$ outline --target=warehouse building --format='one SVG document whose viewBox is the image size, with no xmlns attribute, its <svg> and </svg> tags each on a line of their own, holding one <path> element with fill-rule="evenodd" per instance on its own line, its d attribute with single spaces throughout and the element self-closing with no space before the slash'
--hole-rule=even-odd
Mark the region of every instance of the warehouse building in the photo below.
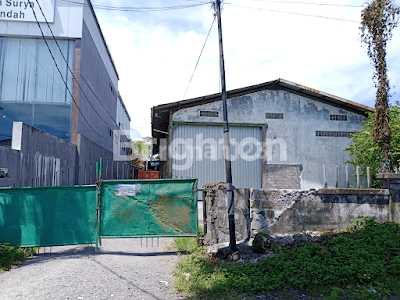
<svg viewBox="0 0 400 300">
<path fill-rule="evenodd" d="M 362 128 L 361 123 L 372 109 L 354 102 L 282 79 L 261 84 L 233 90 L 228 92 L 228 118 L 230 130 L 233 185 L 238 188 L 267 188 L 298 189 L 319 188 L 324 186 L 323 166 L 325 164 L 329 186 L 335 186 L 335 166 L 339 166 L 339 187 L 345 187 L 345 163 L 350 157 L 344 149 L 351 143 L 349 136 Z M 207 183 L 225 181 L 225 170 L 223 150 L 223 121 L 221 93 L 155 106 L 152 110 L 152 133 L 157 142 L 155 153 L 161 154 L 160 173 L 163 178 L 198 178 L 200 187 Z"/>
</svg>

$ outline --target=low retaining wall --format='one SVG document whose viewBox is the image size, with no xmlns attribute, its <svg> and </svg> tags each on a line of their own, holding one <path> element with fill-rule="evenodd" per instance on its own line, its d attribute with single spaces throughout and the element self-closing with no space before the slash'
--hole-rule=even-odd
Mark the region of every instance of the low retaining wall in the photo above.
<svg viewBox="0 0 400 300">
<path fill-rule="evenodd" d="M 340 228 L 345 228 L 350 224 L 352 219 L 357 219 L 365 216 L 374 217 L 379 222 L 386 220 L 399 222 L 399 215 L 400 203 L 396 201 L 390 202 L 390 194 L 388 189 L 330 189 L 308 190 L 268 190 L 246 189 L 234 189 L 235 213 L 236 240 L 241 241 L 252 238 L 263 229 L 273 235 L 297 234 L 306 231 L 321 231 Z M 207 225 L 210 235 L 207 242 L 209 244 L 228 242 L 229 238 L 227 197 L 224 183 L 205 184 L 207 211 Z"/>
<path fill-rule="evenodd" d="M 226 183 L 217 183 L 215 184 L 210 184 L 204 185 L 206 192 L 205 200 L 207 209 L 207 231 L 210 233 L 213 243 L 216 243 L 229 241 L 229 233 L 228 210 L 226 192 Z M 244 189 L 234 189 L 235 215 L 236 240 L 243 240 L 249 237 L 251 224 L 250 218 L 249 201 L 250 190 L 242 188 Z"/>
</svg>

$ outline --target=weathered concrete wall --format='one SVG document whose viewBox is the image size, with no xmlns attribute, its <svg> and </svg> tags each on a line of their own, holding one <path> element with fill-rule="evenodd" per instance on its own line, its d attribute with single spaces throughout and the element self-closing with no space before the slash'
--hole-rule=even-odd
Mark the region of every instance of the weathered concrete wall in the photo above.
<svg viewBox="0 0 400 300">
<path fill-rule="evenodd" d="M 400 220 L 400 175 L 399 173 L 395 174 L 391 173 L 393 174 L 377 174 L 377 178 L 381 180 L 385 189 L 389 189 L 391 197 L 390 205 L 389 210 L 390 208 L 390 214 L 391 220 Z"/>
<path fill-rule="evenodd" d="M 300 178 L 302 169 L 302 165 L 287 165 L 271 164 L 267 164 L 265 171 L 265 176 L 263 176 L 263 181 L 262 186 L 268 187 L 268 189 L 301 189 L 301 182 Z"/>
<path fill-rule="evenodd" d="M 271 234 L 293 234 L 305 231 L 322 231 L 339 228 L 344 229 L 350 224 L 352 219 L 362 218 L 366 215 L 370 217 L 374 217 L 379 223 L 389 218 L 389 190 L 333 189 L 321 189 L 319 190 L 252 190 L 250 195 L 251 219 L 251 231 L 253 235 L 262 230 L 266 230 Z"/>
<path fill-rule="evenodd" d="M 357 189 L 330 189 L 308 190 L 278 190 L 234 189 L 235 206 L 236 240 L 240 241 L 254 237 L 261 230 L 267 231 L 272 235 L 294 234 L 306 231 L 321 231 L 340 228 L 345 228 L 350 224 L 352 219 L 357 219 L 366 216 L 373 217 L 379 222 L 386 220 L 399 221 L 399 217 L 390 212 L 389 197 L 389 190 Z M 206 185 L 207 225 L 211 236 L 207 242 L 212 243 L 229 242 L 229 236 L 225 184 L 219 183 Z M 396 204 L 397 212 L 400 207 Z"/>
<path fill-rule="evenodd" d="M 211 235 L 211 239 L 216 243 L 229 241 L 229 233 L 228 210 L 226 192 L 226 183 L 213 183 L 204 186 L 206 193 L 207 215 L 207 223 L 208 231 Z M 250 237 L 250 217 L 249 219 L 250 212 L 248 203 L 249 197 L 249 189 L 235 189 L 234 197 L 235 209 L 235 224 L 236 240 L 244 240 Z"/>
<path fill-rule="evenodd" d="M 351 140 L 347 138 L 346 134 L 362 129 L 361 122 L 365 120 L 365 116 L 350 111 L 282 90 L 265 90 L 234 98 L 228 99 L 228 106 L 229 122 L 239 124 L 266 124 L 267 126 L 264 140 L 258 142 L 265 142 L 267 150 L 267 165 L 274 165 L 278 176 L 284 168 L 290 168 L 295 165 L 301 166 L 300 171 L 300 189 L 320 188 L 324 187 L 324 179 L 322 165 L 326 166 L 329 187 L 335 187 L 335 166 L 339 166 L 339 187 L 345 187 L 345 162 L 350 158 L 348 152 L 342 151 L 350 145 Z M 221 100 L 202 105 L 181 109 L 173 114 L 173 121 L 203 124 L 210 123 L 223 123 L 222 104 Z M 200 115 L 200 111 L 209 111 L 218 112 L 218 117 L 205 117 Z M 269 180 L 272 185 L 263 186 L 264 190 L 277 187 L 281 188 L 285 181 L 280 182 L 279 186 Z M 211 159 L 203 158 L 203 165 L 213 163 Z M 281 118 L 271 118 L 266 114 L 280 114 Z M 346 120 L 331 118 L 331 116 L 345 116 Z M 246 185 L 235 185 L 241 188 L 250 188 L 256 186 Z M 219 140 L 221 133 L 217 135 L 207 137 Z M 325 132 L 336 132 L 336 135 L 326 136 Z M 350 175 L 351 185 L 355 185 L 354 178 Z M 291 184 L 283 188 L 292 188 Z M 217 181 L 210 179 L 207 183 Z M 201 144 L 197 143 L 193 146 L 197 147 Z M 259 176 L 261 181 L 261 172 Z"/>
</svg>

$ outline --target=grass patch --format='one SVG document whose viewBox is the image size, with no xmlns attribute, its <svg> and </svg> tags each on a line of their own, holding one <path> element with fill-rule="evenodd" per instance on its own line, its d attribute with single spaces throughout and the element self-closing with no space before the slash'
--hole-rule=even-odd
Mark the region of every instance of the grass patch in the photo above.
<svg viewBox="0 0 400 300">
<path fill-rule="evenodd" d="M 35 254 L 36 254 L 37 248 L 27 247 L 29 248 L 23 248 L 10 246 L 10 245 L 6 243 L 4 244 L 0 244 L 0 273 L 4 271 L 4 270 L 8 270 L 11 266 L 17 262 L 22 261 Z"/>
<path fill-rule="evenodd" d="M 180 252 L 190 253 L 194 251 L 198 246 L 197 245 L 197 241 L 195 237 L 179 237 L 174 239 L 175 246 L 178 250 Z M 198 235 L 199 237 L 203 237 L 204 235 L 204 231 L 202 227 L 199 227 L 198 230 Z"/>
<path fill-rule="evenodd" d="M 196 248 L 178 264 L 180 270 L 175 283 L 178 290 L 185 293 L 191 299 L 205 298 L 210 299 L 229 299 L 260 294 L 265 294 L 272 290 L 282 290 L 289 287 L 297 289 L 313 295 L 322 295 L 327 299 L 358 299 L 383 299 L 391 295 L 400 296 L 400 224 L 387 222 L 381 224 L 372 219 L 365 218 L 363 222 L 355 224 L 346 232 L 325 234 L 319 243 L 306 243 L 303 247 L 296 249 L 288 249 L 284 248 L 274 257 L 269 257 L 261 262 L 244 264 L 235 262 L 221 261 L 207 254 L 202 247 Z"/>
</svg>

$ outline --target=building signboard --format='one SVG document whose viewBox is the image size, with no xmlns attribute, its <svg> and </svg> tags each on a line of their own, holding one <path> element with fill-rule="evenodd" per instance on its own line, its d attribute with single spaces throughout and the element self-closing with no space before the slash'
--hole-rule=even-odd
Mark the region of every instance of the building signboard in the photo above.
<svg viewBox="0 0 400 300">
<path fill-rule="evenodd" d="M 36 21 L 33 11 L 33 9 L 39 22 L 45 22 L 44 14 L 48 22 L 53 23 L 54 21 L 55 4 L 55 0 L 40 0 L 39 5 L 36 0 L 26 0 L 22 1 L 14 0 L 0 0 L 0 20 L 7 21 L 37 22 Z M 43 13 L 43 15 L 40 9 L 41 6 Z"/>
</svg>

